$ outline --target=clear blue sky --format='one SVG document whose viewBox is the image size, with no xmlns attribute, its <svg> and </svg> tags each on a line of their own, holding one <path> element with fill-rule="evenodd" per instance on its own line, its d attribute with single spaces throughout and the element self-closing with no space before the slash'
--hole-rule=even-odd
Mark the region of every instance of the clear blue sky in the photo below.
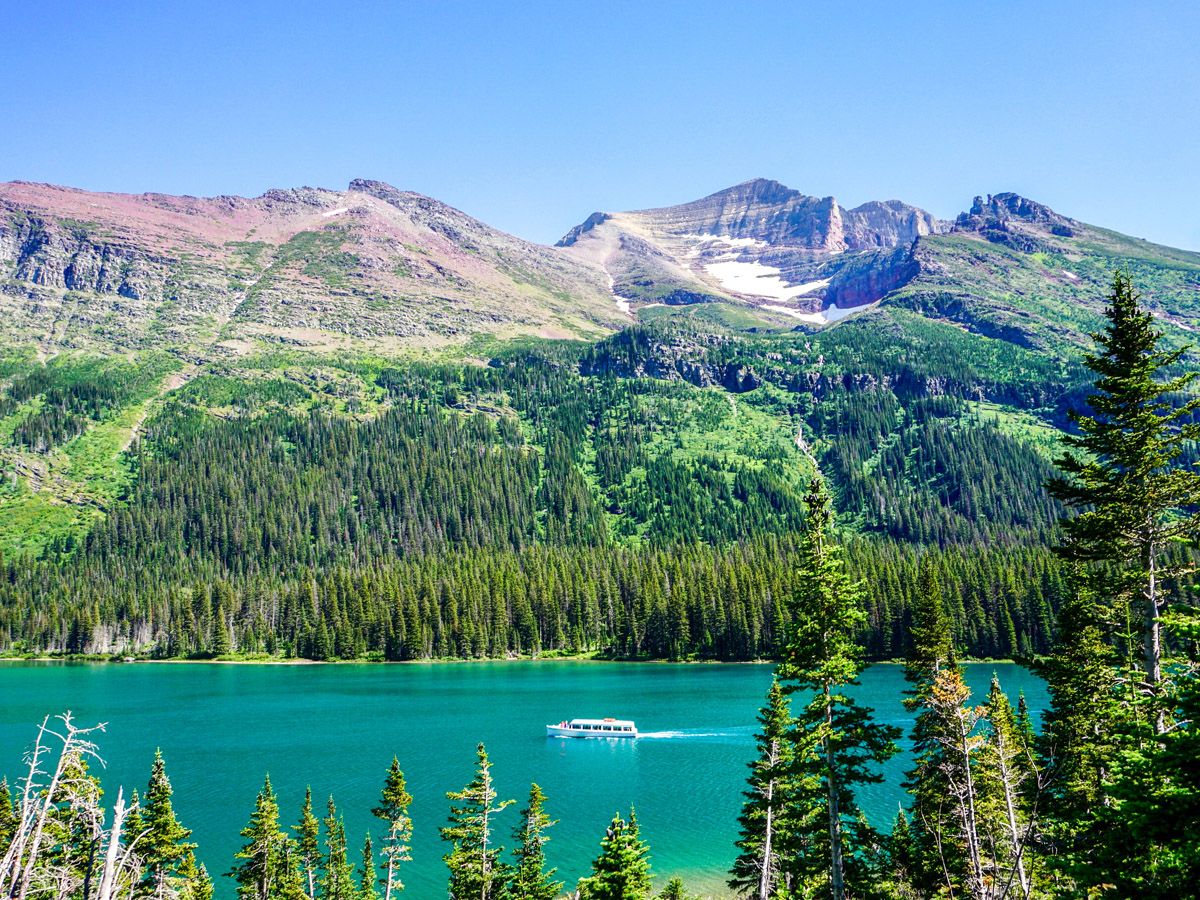
<svg viewBox="0 0 1200 900">
<path fill-rule="evenodd" d="M 438 197 L 502 229 L 550 242 L 595 209 L 618 210 L 682 202 L 758 175 L 849 204 L 898 197 L 948 217 L 966 207 L 974 194 L 1015 189 L 1066 214 L 1164 243 L 1200 250 L 1200 3 L 1035 2 L 681 3 L 657 2 L 302 2 L 0 2 L 3 78 L 0 84 L 0 180 L 25 179 L 112 191 L 255 195 L 268 188 L 305 184 L 341 188 L 353 177 L 372 177 Z"/>
</svg>

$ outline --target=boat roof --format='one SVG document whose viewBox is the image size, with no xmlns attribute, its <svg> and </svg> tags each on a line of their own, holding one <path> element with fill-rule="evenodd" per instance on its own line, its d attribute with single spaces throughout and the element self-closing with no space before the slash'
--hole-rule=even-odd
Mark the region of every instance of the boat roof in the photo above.
<svg viewBox="0 0 1200 900">
<path fill-rule="evenodd" d="M 613 718 L 596 719 L 582 718 L 574 718 L 569 721 L 569 725 L 583 725 L 587 724 L 596 725 L 609 725 L 634 726 L 635 723 L 631 720 L 621 720 Z"/>
</svg>

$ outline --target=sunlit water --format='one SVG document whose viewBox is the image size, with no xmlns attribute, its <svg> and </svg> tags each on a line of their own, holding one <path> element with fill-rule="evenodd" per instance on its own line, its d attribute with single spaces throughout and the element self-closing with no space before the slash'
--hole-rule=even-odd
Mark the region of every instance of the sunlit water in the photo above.
<svg viewBox="0 0 1200 900">
<path fill-rule="evenodd" d="M 320 803 L 332 792 L 346 818 L 356 861 L 364 832 L 382 830 L 370 814 L 392 755 L 398 756 L 414 798 L 414 861 L 405 865 L 406 897 L 445 897 L 444 849 L 437 834 L 448 812 L 444 792 L 461 788 L 472 778 L 476 742 L 486 742 L 501 797 L 519 800 L 501 818 L 506 838 L 534 779 L 544 788 L 555 825 L 547 855 L 569 885 L 586 872 L 611 815 L 635 805 L 659 880 L 678 873 L 696 890 L 723 897 L 724 874 L 732 859 L 746 766 L 754 754 L 755 717 L 772 677 L 767 665 L 679 665 L 549 661 L 381 665 L 283 665 L 7 663 L 0 665 L 0 770 L 13 780 L 42 715 L 71 709 L 81 724 L 108 723 L 99 739 L 107 767 L 101 775 L 110 801 L 119 786 L 144 789 L 153 750 L 161 746 L 174 787 L 176 809 L 212 873 L 227 872 L 266 771 L 280 797 L 285 824 L 295 823 L 306 784 Z M 910 720 L 900 702 L 904 684 L 900 667 L 881 664 L 865 671 L 857 696 L 885 721 L 905 728 Z M 544 725 L 569 717 L 633 718 L 644 733 L 637 740 L 547 739 Z M 1013 697 L 1022 689 L 1035 711 L 1045 705 L 1044 687 L 1033 675 L 1011 664 L 968 665 L 968 680 L 981 703 L 993 670 Z M 902 755 L 888 764 L 886 783 L 861 790 L 860 801 L 874 823 L 886 827 L 904 796 L 898 785 L 907 762 Z M 232 897 L 232 880 L 217 877 L 218 896 Z"/>
</svg>

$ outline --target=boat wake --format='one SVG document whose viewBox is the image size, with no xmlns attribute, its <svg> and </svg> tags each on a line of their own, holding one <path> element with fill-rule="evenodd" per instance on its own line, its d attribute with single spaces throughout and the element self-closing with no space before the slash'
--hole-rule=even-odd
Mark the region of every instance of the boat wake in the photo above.
<svg viewBox="0 0 1200 900">
<path fill-rule="evenodd" d="M 642 732 L 638 734 L 638 740 L 651 739 L 663 740 L 668 739 L 707 738 L 727 738 L 741 736 L 742 732 L 730 730 L 726 731 L 682 731 Z"/>
</svg>

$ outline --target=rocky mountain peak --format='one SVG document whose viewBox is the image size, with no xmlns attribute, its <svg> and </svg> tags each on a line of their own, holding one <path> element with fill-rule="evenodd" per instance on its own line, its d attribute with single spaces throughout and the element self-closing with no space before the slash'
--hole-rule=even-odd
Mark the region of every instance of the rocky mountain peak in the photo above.
<svg viewBox="0 0 1200 900">
<path fill-rule="evenodd" d="M 994 195 L 975 196 L 970 211 L 960 214 L 956 222 L 956 227 L 977 228 L 984 223 L 1000 223 L 1016 220 L 1045 227 L 1062 226 L 1069 228 L 1077 224 L 1074 220 L 1057 213 L 1049 207 L 1012 192 L 1005 192 Z"/>
<path fill-rule="evenodd" d="M 591 214 L 585 221 L 574 227 L 554 245 L 558 247 L 566 247 L 574 245 L 583 235 L 591 231 L 599 225 L 612 218 L 609 214 L 598 211 Z"/>
<path fill-rule="evenodd" d="M 950 228 L 950 223 L 939 219 L 922 209 L 897 200 L 870 201 L 845 212 L 844 217 L 845 240 L 849 249 L 861 249 L 884 248 L 907 245 L 922 236 L 947 232 Z"/>
<path fill-rule="evenodd" d="M 389 196 L 400 195 L 406 193 L 386 182 L 374 179 L 354 178 L 349 184 L 347 190 L 351 192 L 362 193 L 385 199 Z"/>
<path fill-rule="evenodd" d="M 766 204 L 785 203 L 797 197 L 805 197 L 800 192 L 790 188 L 778 181 L 764 178 L 754 178 L 714 193 L 711 198 L 721 198 Z"/>
</svg>

